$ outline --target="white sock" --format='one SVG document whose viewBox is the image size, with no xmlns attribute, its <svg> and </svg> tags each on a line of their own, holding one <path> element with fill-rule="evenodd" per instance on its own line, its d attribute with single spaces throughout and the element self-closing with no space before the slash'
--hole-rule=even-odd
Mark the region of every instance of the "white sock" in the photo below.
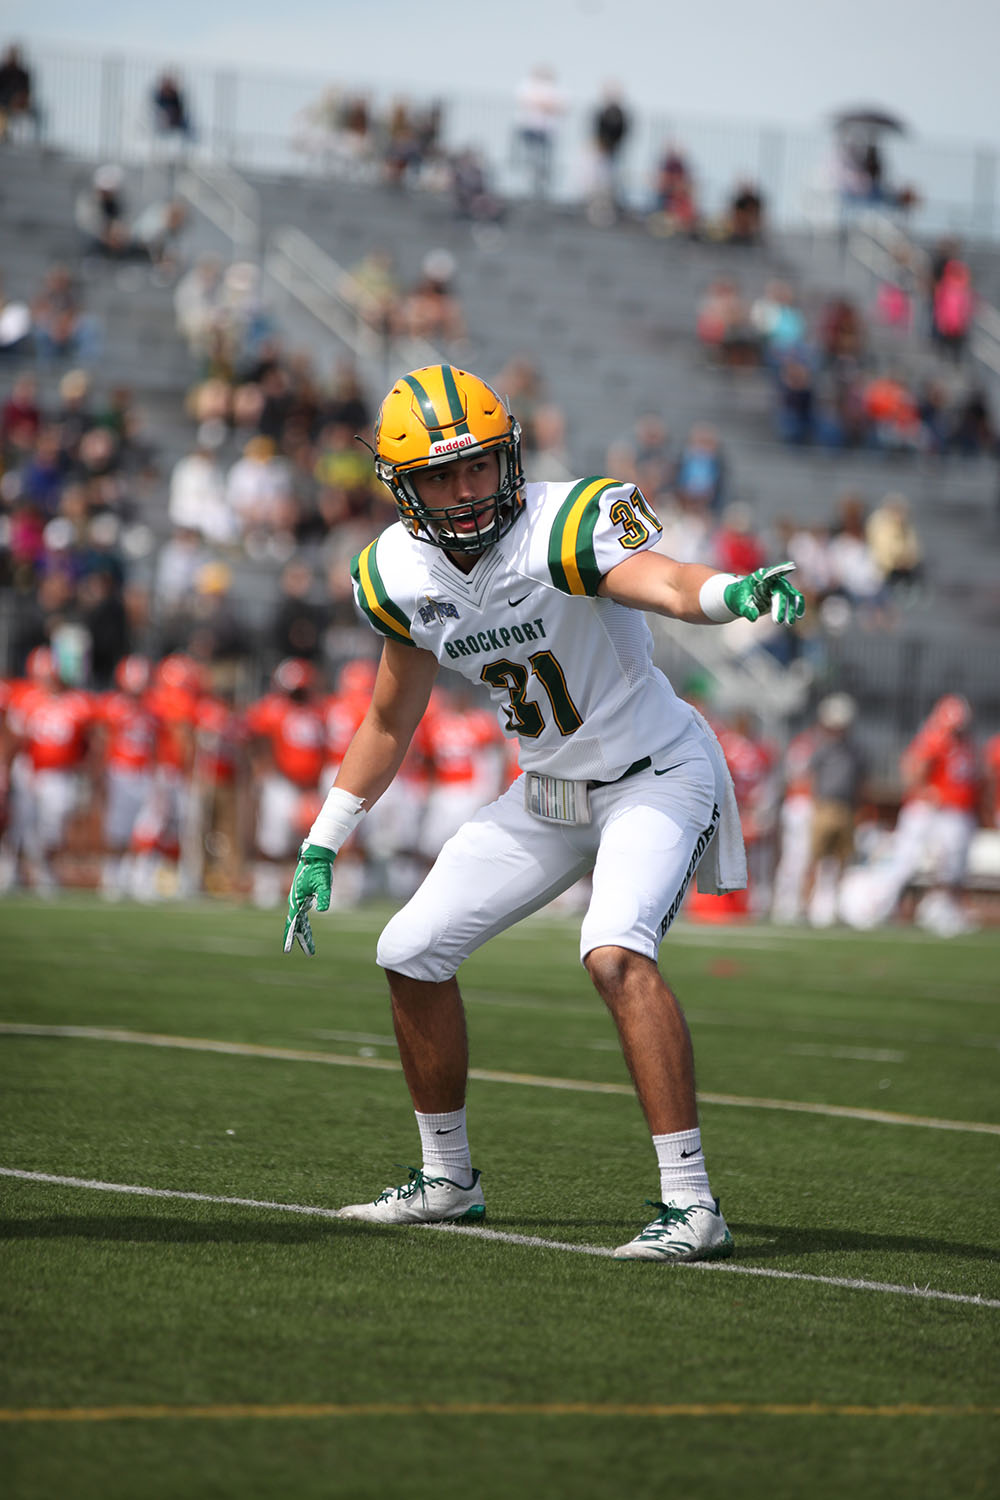
<svg viewBox="0 0 1000 1500">
<path fill-rule="evenodd" d="M 687 1207 L 696 1202 L 714 1208 L 715 1200 L 711 1191 L 701 1144 L 700 1129 L 696 1128 L 691 1130 L 652 1136 L 660 1173 L 661 1198 L 664 1203 L 672 1203 L 678 1207 Z"/>
<path fill-rule="evenodd" d="M 423 1169 L 426 1176 L 444 1177 L 464 1187 L 472 1184 L 473 1174 L 466 1124 L 466 1111 L 464 1105 L 459 1111 L 437 1114 L 424 1114 L 415 1111 L 423 1152 Z"/>
</svg>

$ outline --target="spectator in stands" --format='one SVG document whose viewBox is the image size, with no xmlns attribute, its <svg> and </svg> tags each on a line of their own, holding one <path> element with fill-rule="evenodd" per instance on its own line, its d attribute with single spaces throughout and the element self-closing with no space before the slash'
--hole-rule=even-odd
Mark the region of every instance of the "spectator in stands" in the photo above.
<svg viewBox="0 0 1000 1500">
<path fill-rule="evenodd" d="M 967 264 L 957 257 L 946 261 L 935 284 L 933 296 L 933 338 L 941 349 L 957 364 L 962 359 L 975 311 L 976 301 L 972 285 L 971 273 Z"/>
<path fill-rule="evenodd" d="M 96 318 L 86 313 L 73 275 L 67 266 L 58 264 L 50 267 L 44 277 L 40 291 L 33 301 L 31 309 L 36 350 L 42 363 L 68 357 L 88 366 L 97 359 L 101 351 L 101 329 Z"/>
<path fill-rule="evenodd" d="M 984 391 L 979 386 L 973 386 L 964 394 L 952 416 L 952 424 L 948 433 L 947 450 L 965 457 L 973 457 L 980 453 L 997 455 L 1000 451 L 1000 441 Z"/>
<path fill-rule="evenodd" d="M 34 96 L 32 76 L 18 44 L 9 44 L 0 58 L 0 145 L 8 139 L 17 121 L 27 119 L 31 121 L 37 140 L 41 130 L 41 114 Z"/>
<path fill-rule="evenodd" d="M 207 358 L 211 345 L 211 334 L 218 327 L 223 311 L 223 265 L 220 257 L 213 254 L 201 255 L 178 282 L 174 291 L 174 308 L 177 326 L 192 355 L 200 359 Z"/>
<path fill-rule="evenodd" d="M 845 296 L 834 296 L 827 301 L 821 310 L 817 333 L 817 347 L 824 365 L 832 365 L 842 361 L 857 361 L 863 357 L 865 346 L 865 329 L 863 319 L 855 304 Z"/>
<path fill-rule="evenodd" d="M 891 492 L 884 497 L 879 507 L 869 515 L 866 527 L 866 538 L 869 550 L 889 591 L 909 590 L 921 580 L 923 549 L 911 518 L 909 504 L 903 493 Z"/>
<path fill-rule="evenodd" d="M 608 227 L 620 217 L 623 206 L 620 179 L 620 160 L 624 144 L 629 133 L 631 122 L 623 104 L 620 84 L 611 82 L 606 85 L 601 103 L 594 113 L 591 122 L 591 137 L 593 150 L 592 179 L 587 205 L 587 216 L 590 222 L 600 227 Z"/>
<path fill-rule="evenodd" d="M 721 229 L 721 237 L 729 244 L 751 246 L 760 244 L 764 237 L 764 199 L 758 184 L 750 179 L 743 179 L 737 183 L 728 203 Z"/>
<path fill-rule="evenodd" d="M 848 492 L 840 498 L 837 517 L 830 544 L 830 555 L 833 571 L 833 590 L 859 611 L 861 621 L 868 623 L 879 623 L 886 595 L 883 577 L 868 545 L 866 512 L 863 500 L 857 495 Z"/>
<path fill-rule="evenodd" d="M 917 404 L 902 375 L 893 369 L 875 375 L 864 384 L 862 396 L 863 407 L 868 426 L 868 439 L 872 446 L 891 452 L 916 452 L 923 446 L 923 436 Z"/>
<path fill-rule="evenodd" d="M 411 337 L 442 344 L 453 349 L 465 340 L 465 321 L 460 302 L 454 288 L 455 260 L 450 251 L 439 248 L 428 253 L 423 260 L 420 279 L 404 298 L 400 312 L 400 322 L 405 333 Z"/>
<path fill-rule="evenodd" d="M 699 217 L 693 177 L 686 158 L 678 146 L 670 144 L 665 149 L 656 166 L 653 195 L 653 207 L 648 226 L 653 233 L 664 236 L 679 235 L 696 236 L 699 228 Z"/>
<path fill-rule="evenodd" d="M 794 353 L 784 356 L 775 369 L 776 410 L 775 414 L 777 433 L 781 441 L 794 446 L 811 444 L 817 436 L 818 416 L 814 371 L 807 360 Z"/>
<path fill-rule="evenodd" d="M 796 290 L 789 282 L 774 278 L 751 306 L 751 321 L 762 339 L 765 360 L 775 368 L 786 355 L 803 353 L 807 334 L 806 322 Z"/>
<path fill-rule="evenodd" d="M 77 196 L 75 208 L 75 222 L 83 237 L 88 251 L 119 260 L 142 253 L 141 248 L 135 243 L 130 226 L 124 186 L 124 173 L 118 164 L 107 163 L 96 169 L 89 184 Z"/>
<path fill-rule="evenodd" d="M 347 427 L 358 433 L 364 433 L 371 425 L 371 404 L 364 390 L 357 364 L 350 358 L 345 356 L 336 361 L 330 380 L 328 394 L 323 404 L 322 417 L 323 422 Z"/>
<path fill-rule="evenodd" d="M 526 171 L 531 196 L 540 199 L 548 197 L 550 191 L 558 121 L 565 112 L 566 105 L 552 68 L 545 65 L 535 65 L 517 89 L 515 101 L 515 138 L 518 145 L 520 163 Z"/>
<path fill-rule="evenodd" d="M 324 605 L 312 600 L 314 581 L 312 569 L 299 558 L 293 558 L 281 571 L 280 594 L 267 631 L 267 651 L 275 663 L 287 657 L 293 657 L 317 663 L 322 656 L 323 638 L 327 623 L 327 611 Z"/>
<path fill-rule="evenodd" d="M 384 126 L 385 141 L 382 152 L 384 180 L 391 186 L 401 187 L 410 178 L 415 178 L 422 163 L 421 143 L 411 106 L 405 99 L 397 98 L 391 104 Z"/>
<path fill-rule="evenodd" d="M 30 371 L 17 376 L 0 410 L 0 472 L 17 467 L 33 449 L 42 423 L 42 411 L 39 401 L 37 376 Z"/>
<path fill-rule="evenodd" d="M 669 487 L 674 468 L 674 461 L 670 435 L 662 416 L 656 411 L 651 410 L 641 414 L 628 434 L 609 446 L 606 458 L 606 469 L 609 474 L 616 474 L 635 483 L 650 502 L 654 503 Z"/>
<path fill-rule="evenodd" d="M 720 439 L 716 429 L 708 423 L 699 423 L 692 427 L 679 454 L 672 479 L 672 489 L 680 502 L 697 504 L 710 514 L 717 515 L 721 509 L 726 488 L 726 467 Z"/>
<path fill-rule="evenodd" d="M 154 127 L 159 137 L 173 141 L 185 141 L 193 139 L 194 133 L 187 102 L 176 75 L 167 70 L 154 83 L 151 99 Z"/>
<path fill-rule="evenodd" d="M 766 562 L 767 552 L 760 538 L 755 534 L 752 512 L 747 504 L 739 502 L 727 506 L 721 517 L 721 523 L 713 538 L 714 565 L 723 571 L 738 574 L 754 571 Z"/>
<path fill-rule="evenodd" d="M 456 215 L 460 219 L 469 221 L 475 226 L 497 226 L 503 220 L 506 210 L 503 200 L 491 185 L 487 165 L 481 153 L 475 147 L 468 147 L 454 154 L 450 162 L 451 187 Z"/>
<path fill-rule="evenodd" d="M 168 514 L 173 525 L 183 530 L 198 533 L 208 542 L 225 545 L 234 541 L 238 533 L 236 519 L 226 499 L 226 481 L 218 456 L 226 435 L 224 424 L 218 421 L 203 422 L 198 428 L 193 449 L 176 463 L 171 473 L 169 485 Z"/>
<path fill-rule="evenodd" d="M 227 506 L 245 541 L 263 539 L 287 526 L 290 495 L 290 480 L 286 461 L 278 455 L 274 440 L 258 435 L 249 439 L 244 446 L 242 455 L 232 466 L 227 474 L 225 496 Z"/>
<path fill-rule="evenodd" d="M 760 358 L 760 336 L 753 326 L 748 309 L 735 281 L 728 277 L 718 277 L 711 282 L 698 304 L 696 326 L 699 341 L 713 359 L 728 366 L 758 365 Z"/>
</svg>

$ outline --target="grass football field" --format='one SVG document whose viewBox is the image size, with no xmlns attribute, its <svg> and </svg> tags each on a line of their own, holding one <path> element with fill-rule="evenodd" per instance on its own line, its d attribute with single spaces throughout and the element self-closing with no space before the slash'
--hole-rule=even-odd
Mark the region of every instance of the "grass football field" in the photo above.
<svg viewBox="0 0 1000 1500">
<path fill-rule="evenodd" d="M 169 1500 L 173 1498 L 543 1496 L 774 1500 L 993 1496 L 1000 1492 L 1000 1276 L 997 1261 L 1000 1143 L 1000 937 L 985 933 L 943 943 L 907 929 L 861 936 L 681 925 L 661 953 L 692 1025 L 708 1167 L 737 1244 L 733 1261 L 703 1267 L 614 1262 L 607 1253 L 645 1223 L 658 1188 L 654 1157 L 612 1030 L 578 962 L 576 922 L 543 914 L 490 944 L 464 970 L 471 1045 L 470 1133 L 489 1208 L 484 1228 L 382 1229 L 335 1219 L 330 1211 L 403 1179 L 419 1148 L 373 950 L 384 909 L 317 919 L 318 958 L 280 956 L 281 915 L 207 906 L 149 910 L 74 898 L 47 905 L 17 899 L 0 904 L 0 1350 L 0 1476 L 10 1500 Z"/>
</svg>

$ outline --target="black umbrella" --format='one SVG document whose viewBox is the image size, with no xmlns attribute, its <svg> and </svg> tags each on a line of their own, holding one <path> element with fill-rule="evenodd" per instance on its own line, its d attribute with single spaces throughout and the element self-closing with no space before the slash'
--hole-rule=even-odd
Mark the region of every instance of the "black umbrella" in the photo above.
<svg viewBox="0 0 1000 1500">
<path fill-rule="evenodd" d="M 840 130 L 858 127 L 874 131 L 882 131 L 903 134 L 907 134 L 907 126 L 898 117 L 877 108 L 857 108 L 839 112 L 832 117 L 835 128 Z"/>
</svg>

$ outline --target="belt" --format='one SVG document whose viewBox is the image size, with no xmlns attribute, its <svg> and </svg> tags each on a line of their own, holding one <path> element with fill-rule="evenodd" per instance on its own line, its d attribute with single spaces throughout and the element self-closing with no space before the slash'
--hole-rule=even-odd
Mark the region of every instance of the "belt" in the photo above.
<svg viewBox="0 0 1000 1500">
<path fill-rule="evenodd" d="M 620 776 L 609 781 L 592 780 L 587 783 L 589 790 L 604 786 L 613 785 L 651 767 L 651 757 L 648 756 L 634 762 L 623 771 Z"/>
</svg>

